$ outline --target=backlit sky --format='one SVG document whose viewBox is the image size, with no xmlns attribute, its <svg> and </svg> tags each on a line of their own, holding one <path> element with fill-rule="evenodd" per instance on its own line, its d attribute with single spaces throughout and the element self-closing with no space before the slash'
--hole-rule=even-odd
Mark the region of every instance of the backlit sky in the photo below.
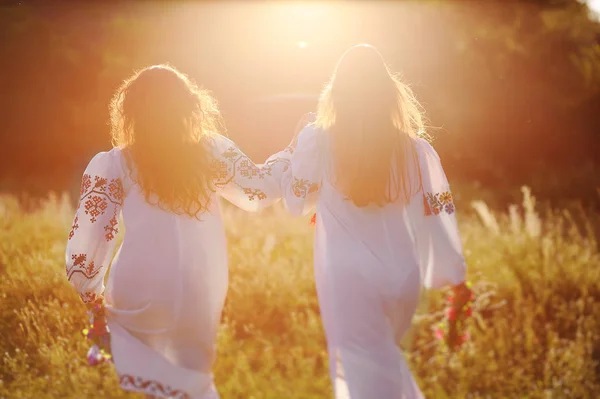
<svg viewBox="0 0 600 399">
<path fill-rule="evenodd" d="M 597 13 L 600 13 L 600 0 L 588 0 L 588 4 L 592 10 L 593 10 Z"/>
</svg>

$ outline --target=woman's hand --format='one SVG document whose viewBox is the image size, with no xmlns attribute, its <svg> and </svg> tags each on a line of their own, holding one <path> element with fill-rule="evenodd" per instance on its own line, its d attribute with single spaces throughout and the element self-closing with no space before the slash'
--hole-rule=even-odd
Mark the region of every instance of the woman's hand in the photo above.
<svg viewBox="0 0 600 399">
<path fill-rule="evenodd" d="M 458 310 L 462 309 L 472 298 L 472 293 L 471 289 L 467 285 L 465 281 L 451 288 L 454 294 L 454 309 Z"/>
</svg>

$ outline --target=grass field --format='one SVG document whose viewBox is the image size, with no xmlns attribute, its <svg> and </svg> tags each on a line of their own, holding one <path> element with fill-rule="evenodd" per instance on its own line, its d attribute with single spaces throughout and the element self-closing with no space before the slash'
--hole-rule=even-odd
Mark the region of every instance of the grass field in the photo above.
<svg viewBox="0 0 600 399">
<path fill-rule="evenodd" d="M 525 190 L 523 203 L 504 213 L 491 213 L 483 202 L 458 212 L 469 270 L 477 296 L 470 328 L 472 339 L 457 353 L 449 353 L 431 332 L 443 315 L 443 292 L 426 292 L 411 332 L 404 342 L 413 369 L 427 398 L 600 398 L 600 256 L 597 239 L 598 215 L 580 209 L 537 212 L 533 198 Z M 312 263 L 312 231 L 307 219 L 292 219 L 277 207 L 260 215 L 248 215 L 229 207 L 224 211 L 229 241 L 231 280 L 219 341 L 216 381 L 223 399 L 301 398 L 331 398 L 324 339 L 313 282 Z M 74 211 L 67 197 L 51 196 L 40 204 L 19 204 L 15 197 L 0 196 L 0 398 L 138 398 L 119 390 L 114 372 L 109 366 L 89 368 L 84 360 L 88 345 L 80 333 L 86 322 L 85 309 L 64 277 L 64 250 Z"/>
</svg>

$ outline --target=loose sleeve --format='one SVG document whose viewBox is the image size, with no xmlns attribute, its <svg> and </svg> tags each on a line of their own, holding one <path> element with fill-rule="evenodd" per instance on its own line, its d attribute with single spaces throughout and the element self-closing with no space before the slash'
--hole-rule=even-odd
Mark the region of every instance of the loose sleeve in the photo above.
<svg viewBox="0 0 600 399">
<path fill-rule="evenodd" d="M 240 208 L 250 212 L 256 212 L 274 204 L 280 200 L 282 195 L 280 184 L 283 172 L 289 168 L 291 149 L 287 148 L 271 156 L 262 164 L 254 164 L 251 159 L 240 150 L 234 142 L 221 135 L 215 135 L 212 140 L 213 152 L 213 161 L 212 170 L 213 182 L 218 194 Z"/>
<path fill-rule="evenodd" d="M 104 288 L 104 277 L 111 261 L 116 243 L 115 237 L 118 232 L 118 222 L 124 198 L 124 190 L 121 178 L 114 170 L 111 153 L 105 152 L 96 155 L 90 162 L 86 169 L 82 178 L 79 203 L 68 239 L 66 253 L 66 275 L 68 280 L 77 291 L 85 303 L 93 302 L 97 297 L 103 294 Z"/>
<path fill-rule="evenodd" d="M 321 151 L 319 147 L 320 138 L 322 137 L 321 130 L 313 124 L 308 124 L 298 135 L 291 147 L 291 151 L 290 168 L 283 172 L 281 184 L 283 192 L 284 203 L 287 209 L 291 214 L 299 216 L 309 213 L 315 206 L 318 199 L 322 178 Z"/>
<path fill-rule="evenodd" d="M 438 155 L 431 145 L 421 138 L 417 142 L 418 163 L 422 189 L 412 200 L 408 207 L 409 215 L 415 231 L 415 237 L 424 285 L 428 288 L 441 288 L 448 285 L 457 285 L 465 280 L 466 268 L 455 212 L 455 207 L 449 185 Z"/>
</svg>

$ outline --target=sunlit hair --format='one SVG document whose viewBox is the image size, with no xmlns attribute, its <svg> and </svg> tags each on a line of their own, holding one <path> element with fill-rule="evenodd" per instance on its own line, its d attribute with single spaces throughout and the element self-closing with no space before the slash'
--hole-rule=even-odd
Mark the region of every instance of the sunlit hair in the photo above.
<svg viewBox="0 0 600 399">
<path fill-rule="evenodd" d="M 379 52 L 371 45 L 358 45 L 347 50 L 338 63 L 331 79 L 322 92 L 319 102 L 316 123 L 330 135 L 333 153 L 336 187 L 357 206 L 362 207 L 371 204 L 382 206 L 400 199 L 407 203 L 414 192 L 415 182 L 409 181 L 408 172 L 409 162 L 415 162 L 414 138 L 425 132 L 421 108 L 410 88 L 391 72 Z"/>
<path fill-rule="evenodd" d="M 122 148 L 125 155 L 132 180 L 139 184 L 147 202 L 178 214 L 186 214 L 194 218 L 209 208 L 212 189 L 210 175 L 210 155 L 205 143 L 208 136 L 221 130 L 222 122 L 216 101 L 207 91 L 200 89 L 187 76 L 169 65 L 157 65 L 142 69 L 126 80 L 117 90 L 110 104 L 112 145 Z"/>
</svg>

